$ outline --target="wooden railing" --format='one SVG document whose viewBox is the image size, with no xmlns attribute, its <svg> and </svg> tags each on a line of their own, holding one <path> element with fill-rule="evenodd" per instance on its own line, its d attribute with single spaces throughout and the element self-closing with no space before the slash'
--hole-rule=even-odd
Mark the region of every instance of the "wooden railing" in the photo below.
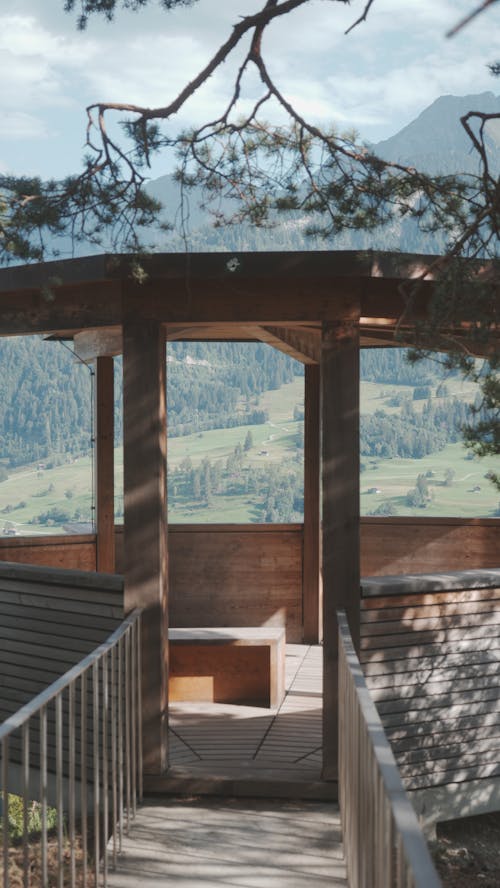
<svg viewBox="0 0 500 888">
<path fill-rule="evenodd" d="M 415 813 L 404 789 L 394 757 L 368 689 L 352 641 L 345 612 L 338 611 L 339 637 L 339 796 L 348 879 L 351 888 L 439 888 L 441 882 L 432 861 Z"/>
<path fill-rule="evenodd" d="M 136 810 L 136 800 L 142 797 L 141 658 L 140 646 L 141 612 L 133 611 L 105 642 L 0 725 L 0 821 L 1 827 L 0 884 L 5 888 L 12 886 L 47 888 L 51 885 L 87 888 L 107 884 L 109 839 L 111 864 L 120 850 L 123 830 L 127 831 Z M 11 834 L 16 808 L 18 816 L 16 841 Z M 34 826 L 34 800 L 38 810 Z"/>
</svg>

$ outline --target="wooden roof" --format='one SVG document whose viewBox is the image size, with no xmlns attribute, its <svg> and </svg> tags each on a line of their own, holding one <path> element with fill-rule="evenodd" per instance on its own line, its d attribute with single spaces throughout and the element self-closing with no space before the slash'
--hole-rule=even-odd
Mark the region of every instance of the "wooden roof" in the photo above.
<svg viewBox="0 0 500 888">
<path fill-rule="evenodd" d="M 121 349 L 121 327 L 126 312 L 135 310 L 165 324 L 167 339 L 200 340 L 265 341 L 305 362 L 316 362 L 319 352 L 322 321 L 360 321 L 362 346 L 394 345 L 393 333 L 406 305 L 402 285 L 420 278 L 436 257 L 410 254 L 350 251 L 180 254 L 153 254 L 140 260 L 130 255 L 102 255 L 0 269 L 0 335 L 42 333 L 73 338 L 83 359 L 102 354 L 118 354 Z M 434 281 L 425 278 L 418 290 L 416 314 L 424 313 Z M 141 281 L 136 273 L 139 264 Z"/>
</svg>

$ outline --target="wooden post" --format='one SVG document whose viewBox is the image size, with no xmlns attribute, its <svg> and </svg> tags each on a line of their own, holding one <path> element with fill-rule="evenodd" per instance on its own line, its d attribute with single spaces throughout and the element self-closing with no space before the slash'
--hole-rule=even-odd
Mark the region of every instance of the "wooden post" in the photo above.
<svg viewBox="0 0 500 888">
<path fill-rule="evenodd" d="M 125 612 L 137 607 L 144 609 L 142 644 L 142 706 L 144 773 L 158 775 L 165 771 L 167 764 L 168 652 L 168 600 L 166 486 L 166 403 L 165 384 L 166 366 L 164 333 L 160 323 L 141 317 L 141 293 L 135 294 L 130 284 L 131 293 L 124 298 L 123 349 L 124 479 Z"/>
<path fill-rule="evenodd" d="M 323 531 L 322 536 L 323 598 L 323 661 L 324 665 L 323 694 L 323 778 L 329 780 L 336 780 L 338 776 L 338 632 L 336 612 L 339 607 L 346 609 L 354 644 L 359 646 L 360 596 L 359 540 L 359 323 L 355 320 L 324 323 L 322 334 L 321 374 Z"/>
<path fill-rule="evenodd" d="M 317 644 L 321 637 L 321 619 L 320 520 L 320 369 L 318 364 L 305 364 L 304 420 L 304 530 L 303 553 L 303 638 L 305 643 Z"/>
<path fill-rule="evenodd" d="M 113 573 L 115 569 L 114 482 L 114 366 L 112 357 L 97 357 L 95 364 L 95 410 L 96 424 L 95 459 L 96 523 L 97 536 L 96 545 L 96 566 L 98 571 Z"/>
</svg>

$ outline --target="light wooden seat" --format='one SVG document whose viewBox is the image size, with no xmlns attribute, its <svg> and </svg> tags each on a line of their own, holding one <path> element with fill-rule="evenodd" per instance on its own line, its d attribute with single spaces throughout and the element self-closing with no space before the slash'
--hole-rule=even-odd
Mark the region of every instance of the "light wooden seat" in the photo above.
<svg viewBox="0 0 500 888">
<path fill-rule="evenodd" d="M 169 698 L 172 702 L 187 701 L 196 701 L 253 705 L 275 708 L 282 703 L 285 691 L 285 628 L 262 628 L 231 627 L 227 628 L 180 628 L 168 629 L 170 663 Z"/>
</svg>

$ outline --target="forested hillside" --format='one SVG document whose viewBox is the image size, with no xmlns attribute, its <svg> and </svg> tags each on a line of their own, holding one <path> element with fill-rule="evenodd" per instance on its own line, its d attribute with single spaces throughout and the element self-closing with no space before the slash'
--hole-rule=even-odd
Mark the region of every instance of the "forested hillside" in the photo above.
<svg viewBox="0 0 500 888">
<path fill-rule="evenodd" d="M 0 340 L 0 458 L 7 469 L 42 460 L 56 463 L 65 457 L 88 452 L 90 446 L 92 405 L 90 369 L 76 361 L 70 350 L 62 344 L 32 337 Z M 258 398 L 263 392 L 277 389 L 304 373 L 302 365 L 266 345 L 249 343 L 176 343 L 168 344 L 168 419 L 170 437 L 176 437 L 209 430 L 266 423 L 270 417 Z M 364 381 L 391 386 L 376 412 L 361 418 L 361 456 L 397 456 L 419 458 L 460 439 L 460 426 L 467 420 L 467 408 L 463 398 L 450 397 L 438 363 L 429 360 L 413 366 L 406 362 L 404 351 L 399 349 L 363 350 L 361 357 L 361 377 Z M 116 442 L 120 442 L 122 431 L 121 390 L 121 362 L 116 360 Z M 398 394 L 398 386 L 413 386 L 412 394 Z"/>
<path fill-rule="evenodd" d="M 0 457 L 6 465 L 13 467 L 40 460 L 56 459 L 57 455 L 87 452 L 90 444 L 91 388 L 91 376 L 88 368 L 76 362 L 72 353 L 60 343 L 44 342 L 41 337 L 0 338 Z"/>
<path fill-rule="evenodd" d="M 86 453 L 90 448 L 92 404 L 91 369 L 76 361 L 70 350 L 61 343 L 45 341 L 39 337 L 0 339 L 0 458 L 5 466 L 14 467 L 37 461 L 56 462 L 66 456 Z M 212 429 L 264 423 L 268 418 L 265 410 L 259 408 L 258 397 L 262 392 L 278 388 L 303 372 L 302 366 L 281 353 L 261 344 L 215 343 L 179 343 L 168 345 L 168 396 L 169 432 L 172 437 Z M 122 431 L 121 388 L 121 362 L 116 360 L 116 441 L 120 442 Z"/>
<path fill-rule="evenodd" d="M 348 230 L 324 240 L 317 236 L 309 236 L 308 230 L 316 221 L 298 210 L 277 215 L 273 227 L 260 228 L 246 224 L 214 226 L 209 210 L 199 208 L 207 204 L 198 188 L 184 191 L 184 224 L 180 230 L 175 224 L 181 202 L 181 188 L 172 176 L 164 176 L 148 183 L 148 191 L 166 207 L 166 220 L 174 221 L 174 231 L 152 234 L 152 248 L 164 251 L 201 251 L 342 250 L 366 250 L 371 249 L 436 254 L 446 251 L 448 234 L 438 231 L 428 231 L 414 219 L 394 213 L 389 223 L 372 231 Z M 369 147 L 378 155 L 388 160 L 397 161 L 431 174 L 477 174 L 479 169 L 478 158 L 460 121 L 461 117 L 472 109 L 486 113 L 499 113 L 500 97 L 487 92 L 478 95 L 460 96 L 441 96 L 421 113 L 416 119 L 393 136 Z M 500 128 L 496 120 L 486 125 L 485 137 L 491 171 L 498 171 L 500 160 Z M 221 196 L 215 209 L 230 218 L 237 207 Z"/>
</svg>

